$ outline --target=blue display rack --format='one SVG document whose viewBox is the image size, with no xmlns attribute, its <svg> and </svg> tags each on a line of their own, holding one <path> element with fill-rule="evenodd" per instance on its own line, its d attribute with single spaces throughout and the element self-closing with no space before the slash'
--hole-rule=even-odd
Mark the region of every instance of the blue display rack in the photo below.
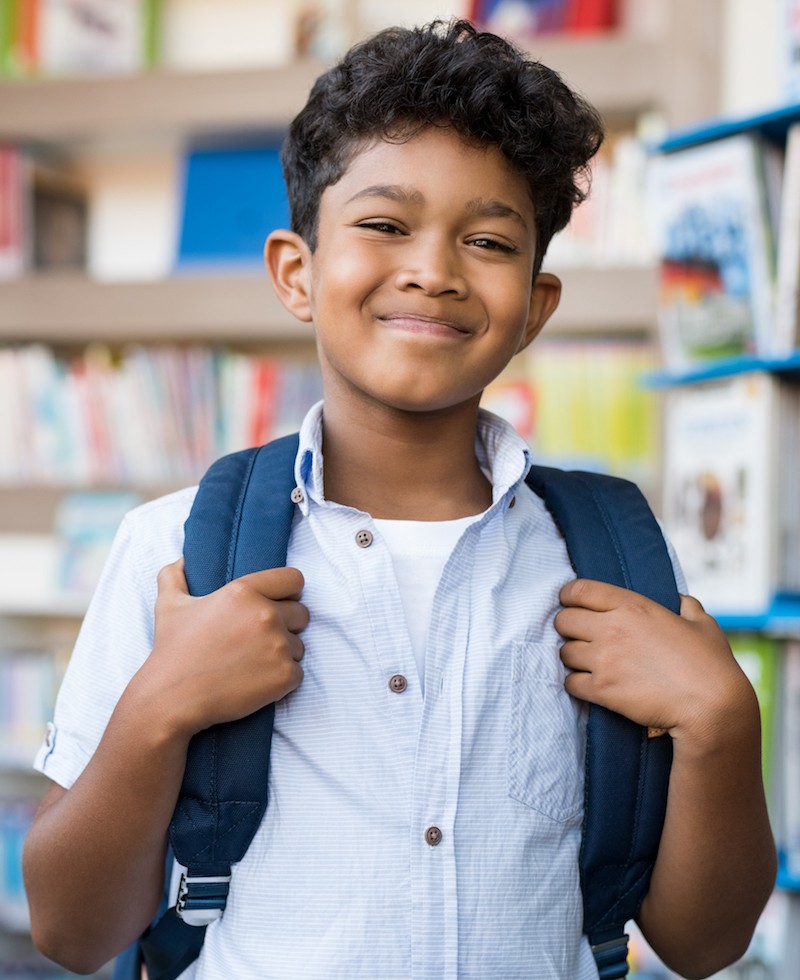
<svg viewBox="0 0 800 980">
<path fill-rule="evenodd" d="M 706 122 L 702 125 L 676 130 L 655 148 L 660 152 L 667 153 L 714 140 L 746 132 L 757 132 L 774 143 L 782 143 L 791 124 L 800 120 L 800 104 L 792 104 L 765 112 L 742 118 L 720 117 Z"/>
<path fill-rule="evenodd" d="M 765 371 L 789 377 L 800 378 L 800 351 L 796 351 L 790 357 L 778 359 L 760 358 L 745 356 L 716 360 L 698 364 L 683 372 L 655 372 L 645 377 L 645 384 L 651 388 L 663 388 L 717 379 L 739 374 Z"/>
<path fill-rule="evenodd" d="M 755 613 L 741 614 L 719 613 L 709 610 L 723 629 L 728 632 L 761 632 L 784 636 L 789 635 L 800 635 L 800 595 L 782 593 L 778 593 L 773 598 L 769 606 L 762 611 Z"/>
</svg>

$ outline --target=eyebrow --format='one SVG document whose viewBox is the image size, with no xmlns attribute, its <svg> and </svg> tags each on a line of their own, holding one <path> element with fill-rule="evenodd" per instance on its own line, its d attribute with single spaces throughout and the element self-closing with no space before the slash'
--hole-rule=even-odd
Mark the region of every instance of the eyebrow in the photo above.
<svg viewBox="0 0 800 980">
<path fill-rule="evenodd" d="M 361 189 L 348 199 L 347 203 L 368 198 L 382 198 L 403 204 L 419 204 L 424 202 L 424 195 L 419 191 L 403 185 L 397 185 L 375 184 Z M 479 198 L 474 198 L 468 202 L 465 209 L 468 214 L 480 217 L 489 217 L 508 218 L 513 220 L 524 228 L 528 229 L 528 223 L 520 212 L 514 208 L 498 200 Z"/>
<path fill-rule="evenodd" d="M 401 185 L 391 185 L 375 184 L 362 189 L 352 196 L 346 203 L 350 203 L 361 199 L 377 197 L 384 198 L 400 203 L 409 203 L 418 204 L 423 202 L 424 198 L 421 192 Z"/>
<path fill-rule="evenodd" d="M 467 203 L 467 210 L 470 214 L 481 217 L 489 217 L 510 218 L 527 230 L 528 224 L 522 214 L 514 208 L 497 200 L 476 198 Z"/>
</svg>

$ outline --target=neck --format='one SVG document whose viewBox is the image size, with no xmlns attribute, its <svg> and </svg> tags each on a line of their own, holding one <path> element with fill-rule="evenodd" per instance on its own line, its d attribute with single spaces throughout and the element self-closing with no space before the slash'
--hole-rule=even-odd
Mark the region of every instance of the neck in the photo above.
<svg viewBox="0 0 800 980">
<path fill-rule="evenodd" d="M 451 520 L 480 513 L 492 503 L 491 485 L 481 471 L 475 453 L 478 400 L 474 404 L 440 413 L 415 413 L 387 410 L 361 411 L 355 416 L 326 400 L 323 417 L 323 442 L 325 495 L 327 499 L 364 511 L 379 519 L 418 520 Z"/>
</svg>

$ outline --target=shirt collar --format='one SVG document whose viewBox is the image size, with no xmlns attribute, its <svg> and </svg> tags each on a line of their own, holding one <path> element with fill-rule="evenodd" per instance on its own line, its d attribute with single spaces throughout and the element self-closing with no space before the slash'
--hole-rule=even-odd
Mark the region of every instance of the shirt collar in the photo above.
<svg viewBox="0 0 800 980">
<path fill-rule="evenodd" d="M 492 482 L 494 504 L 516 489 L 527 474 L 532 463 L 531 451 L 528 445 L 507 421 L 485 409 L 479 409 L 476 442 L 476 454 L 481 467 Z M 322 439 L 323 402 L 319 401 L 309 410 L 302 423 L 299 435 L 299 447 L 295 465 L 295 479 L 305 498 L 299 505 L 306 514 L 309 499 L 319 503 L 324 502 Z"/>
</svg>

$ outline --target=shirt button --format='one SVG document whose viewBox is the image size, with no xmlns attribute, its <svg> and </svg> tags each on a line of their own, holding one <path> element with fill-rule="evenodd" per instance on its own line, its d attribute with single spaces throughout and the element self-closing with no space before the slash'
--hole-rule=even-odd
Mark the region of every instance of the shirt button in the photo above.
<svg viewBox="0 0 800 980">
<path fill-rule="evenodd" d="M 437 826 L 432 826 L 427 828 L 424 835 L 427 843 L 432 847 L 438 846 L 442 839 L 442 832 Z"/>
<path fill-rule="evenodd" d="M 292 502 L 297 503 L 301 503 L 304 499 L 304 495 L 302 489 L 299 487 L 295 487 L 290 494 Z"/>
<path fill-rule="evenodd" d="M 358 546 L 362 548 L 367 548 L 373 543 L 373 536 L 369 530 L 361 530 L 356 533 L 355 540 Z"/>
<path fill-rule="evenodd" d="M 394 674 L 389 681 L 389 689 L 395 693 L 402 693 L 407 689 L 408 683 L 406 678 L 400 674 Z"/>
</svg>

